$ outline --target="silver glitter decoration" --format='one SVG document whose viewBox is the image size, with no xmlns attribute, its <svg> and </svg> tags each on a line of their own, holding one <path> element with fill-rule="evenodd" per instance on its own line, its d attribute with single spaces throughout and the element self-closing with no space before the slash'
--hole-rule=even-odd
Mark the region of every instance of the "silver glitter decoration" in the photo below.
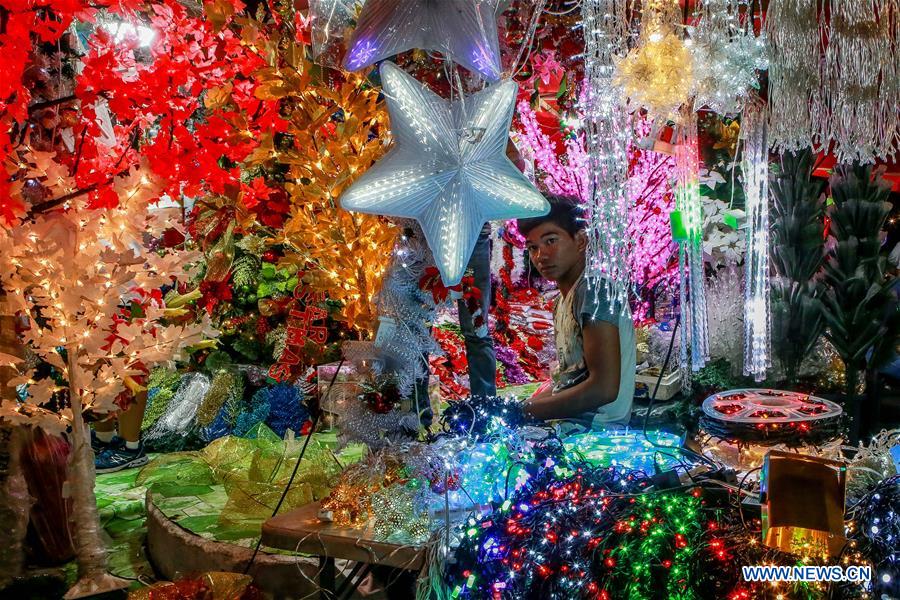
<svg viewBox="0 0 900 600">
<path fill-rule="evenodd" d="M 440 353 L 440 347 L 431 335 L 431 325 L 433 321 L 435 308 L 430 296 L 419 288 L 419 282 L 427 267 L 433 265 L 433 260 L 421 230 L 414 221 L 402 221 L 397 224 L 406 231 L 398 238 L 394 251 L 394 256 L 382 285 L 377 301 L 380 322 L 375 342 L 375 348 L 381 359 L 381 369 L 396 376 L 401 396 L 408 397 L 414 390 L 415 382 L 428 376 L 429 368 L 423 359 L 424 354 Z"/>
<path fill-rule="evenodd" d="M 417 437 L 419 420 L 417 414 L 396 410 L 383 414 L 374 412 L 360 399 L 351 399 L 346 406 L 346 412 L 341 416 L 339 437 L 342 443 L 364 443 L 373 451 L 413 440 Z"/>
<path fill-rule="evenodd" d="M 731 364 L 733 376 L 742 373 L 743 333 L 742 321 L 743 315 L 743 281 L 742 270 L 732 263 L 724 268 L 717 269 L 715 275 L 708 280 L 706 290 L 708 314 L 709 355 L 714 360 L 724 358 Z"/>
<path fill-rule="evenodd" d="M 348 36 L 355 18 L 364 4 L 364 0 L 309 0 L 309 11 L 312 55 L 314 62 L 333 67 L 340 67 L 341 41 Z"/>
<path fill-rule="evenodd" d="M 699 23 L 691 31 L 696 83 L 695 111 L 705 107 L 723 115 L 739 113 L 751 90 L 760 88 L 757 71 L 767 69 L 768 63 L 765 52 L 765 39 L 754 35 L 752 12 L 749 0 L 704 0 L 699 3 L 695 17 Z"/>
</svg>

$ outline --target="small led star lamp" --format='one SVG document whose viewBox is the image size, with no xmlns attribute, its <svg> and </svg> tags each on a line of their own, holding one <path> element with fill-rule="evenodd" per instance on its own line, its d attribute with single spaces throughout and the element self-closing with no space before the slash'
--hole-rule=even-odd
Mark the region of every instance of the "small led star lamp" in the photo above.
<svg viewBox="0 0 900 600">
<path fill-rule="evenodd" d="M 408 50 L 415 48 L 440 52 L 459 64 L 491 81 L 499 81 L 501 72 L 500 57 L 494 2 L 483 0 L 368 0 L 363 8 L 344 60 L 344 67 L 351 71 L 358 70 Z"/>
<path fill-rule="evenodd" d="M 547 201 L 506 156 L 505 152 L 518 89 L 517 83 L 509 81 L 489 87 L 460 101 L 451 102 L 440 97 L 392 63 L 384 62 L 381 71 L 395 144 L 391 151 L 357 180 L 340 198 L 341 207 L 350 211 L 414 219 L 420 223 L 445 285 L 452 286 L 460 282 L 480 231 L 486 221 L 541 216 L 550 211 Z"/>
</svg>

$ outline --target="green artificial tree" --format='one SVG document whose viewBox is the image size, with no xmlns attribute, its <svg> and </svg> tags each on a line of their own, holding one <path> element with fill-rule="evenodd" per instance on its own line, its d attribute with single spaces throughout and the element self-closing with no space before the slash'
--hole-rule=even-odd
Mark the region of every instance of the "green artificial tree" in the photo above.
<svg viewBox="0 0 900 600">
<path fill-rule="evenodd" d="M 787 381 L 787 386 L 795 386 L 802 361 L 813 349 L 825 329 L 821 308 L 822 286 L 815 278 L 825 259 L 824 232 L 825 200 L 823 193 L 825 182 L 813 177 L 815 155 L 808 149 L 796 153 L 786 152 L 780 158 L 780 163 L 771 170 L 769 189 L 773 204 L 772 249 L 772 262 L 775 272 L 771 282 L 772 332 L 773 353 Z"/>
<path fill-rule="evenodd" d="M 856 444 L 861 434 L 862 401 L 857 392 L 860 375 L 879 364 L 893 347 L 900 328 L 897 299 L 891 290 L 896 278 L 887 274 L 887 258 L 882 251 L 882 229 L 892 206 L 889 201 L 890 186 L 871 165 L 837 165 L 830 181 L 833 200 L 828 212 L 831 222 L 829 234 L 831 241 L 824 270 L 823 316 L 827 324 L 826 335 L 845 365 L 847 390 L 846 407 L 851 416 L 851 443 Z"/>
</svg>

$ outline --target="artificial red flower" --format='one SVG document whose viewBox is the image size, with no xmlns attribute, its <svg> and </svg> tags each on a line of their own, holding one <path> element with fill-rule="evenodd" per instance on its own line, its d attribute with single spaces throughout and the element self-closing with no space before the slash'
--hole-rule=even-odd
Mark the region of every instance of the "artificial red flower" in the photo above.
<svg viewBox="0 0 900 600">
<path fill-rule="evenodd" d="M 201 282 L 200 287 L 201 295 L 200 303 L 206 310 L 208 314 L 212 314 L 218 304 L 230 301 L 233 296 L 233 291 L 230 283 L 227 278 L 225 281 L 220 281 L 216 282 L 206 281 Z"/>
</svg>

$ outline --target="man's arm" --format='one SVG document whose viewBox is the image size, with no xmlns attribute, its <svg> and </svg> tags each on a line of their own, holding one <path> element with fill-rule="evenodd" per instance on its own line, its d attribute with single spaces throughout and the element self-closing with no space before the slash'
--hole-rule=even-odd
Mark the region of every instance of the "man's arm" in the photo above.
<svg viewBox="0 0 900 600">
<path fill-rule="evenodd" d="M 576 385 L 553 394 L 548 393 L 529 399 L 525 405 L 526 412 L 539 419 L 557 419 L 574 417 L 615 401 L 619 391 L 621 362 L 619 332 L 618 327 L 610 323 L 602 321 L 586 322 L 582 330 L 583 344 L 583 353 L 589 377 Z"/>
</svg>

